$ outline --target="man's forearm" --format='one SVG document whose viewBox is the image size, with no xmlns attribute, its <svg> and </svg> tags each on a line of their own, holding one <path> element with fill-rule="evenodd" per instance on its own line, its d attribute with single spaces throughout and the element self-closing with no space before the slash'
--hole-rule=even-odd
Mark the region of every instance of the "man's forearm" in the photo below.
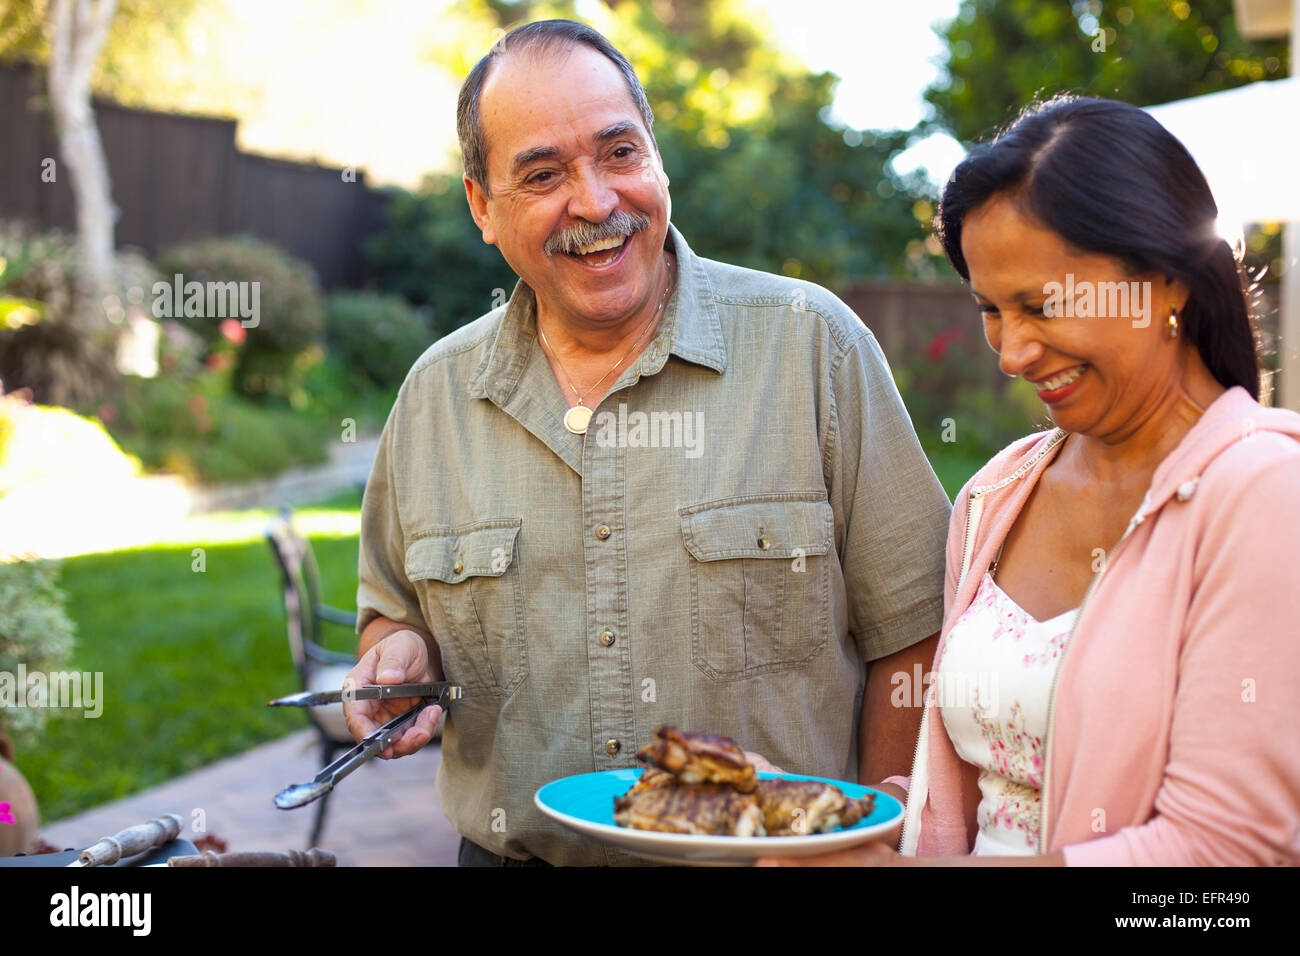
<svg viewBox="0 0 1300 956">
<path fill-rule="evenodd" d="M 909 774 L 918 736 L 923 707 L 913 706 L 914 696 L 910 692 L 905 695 L 904 706 L 892 706 L 893 674 L 900 673 L 906 675 L 908 688 L 915 677 L 914 665 L 919 664 L 922 675 L 930 669 L 939 636 L 937 632 L 924 640 L 886 657 L 871 662 L 868 666 L 859 730 L 859 782 L 868 785 L 877 784 L 889 776 Z"/>
<path fill-rule="evenodd" d="M 409 630 L 421 636 L 427 646 L 430 665 L 435 682 L 445 680 L 441 659 L 440 650 L 435 640 L 429 632 L 421 628 L 379 616 L 374 619 L 362 630 L 358 650 L 358 658 L 364 656 L 371 648 L 390 635 L 398 631 Z"/>
</svg>

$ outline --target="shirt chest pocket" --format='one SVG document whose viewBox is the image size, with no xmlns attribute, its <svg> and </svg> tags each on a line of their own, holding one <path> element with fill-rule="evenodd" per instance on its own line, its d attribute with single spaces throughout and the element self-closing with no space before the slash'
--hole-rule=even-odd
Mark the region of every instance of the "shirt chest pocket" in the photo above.
<svg viewBox="0 0 1300 956">
<path fill-rule="evenodd" d="M 692 647 L 693 663 L 712 678 L 720 680 L 739 679 L 796 667 L 814 658 L 825 646 L 832 631 L 828 550 L 832 547 L 833 513 L 829 503 L 810 494 L 751 496 L 679 509 L 683 543 L 690 560 Z"/>
<path fill-rule="evenodd" d="M 522 574 L 518 559 L 517 539 L 522 522 L 518 519 L 501 519 L 476 523 L 457 530 L 418 532 L 406 551 L 405 570 L 408 578 L 420 591 L 428 620 L 441 652 L 445 676 L 472 690 L 507 696 L 522 682 L 528 671 L 523 624 Z"/>
</svg>

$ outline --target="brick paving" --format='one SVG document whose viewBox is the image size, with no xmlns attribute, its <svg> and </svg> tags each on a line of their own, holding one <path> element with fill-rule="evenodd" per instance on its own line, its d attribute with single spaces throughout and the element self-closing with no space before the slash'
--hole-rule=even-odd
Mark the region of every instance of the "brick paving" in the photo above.
<svg viewBox="0 0 1300 956">
<path fill-rule="evenodd" d="M 304 849 L 313 823 L 315 805 L 285 812 L 274 807 L 272 797 L 287 785 L 310 780 L 321 767 L 315 732 L 303 730 L 123 799 L 41 827 L 41 838 L 59 848 L 81 848 L 100 838 L 170 811 L 181 815 L 186 824 L 181 836 L 193 840 L 202 835 L 193 831 L 192 826 L 202 818 L 208 833 L 227 842 L 227 851 Z M 411 756 L 393 760 L 373 759 L 342 781 L 331 795 L 320 846 L 337 854 L 339 866 L 455 866 L 459 837 L 442 813 L 434 785 L 440 758 L 439 746 L 431 744 Z"/>
</svg>

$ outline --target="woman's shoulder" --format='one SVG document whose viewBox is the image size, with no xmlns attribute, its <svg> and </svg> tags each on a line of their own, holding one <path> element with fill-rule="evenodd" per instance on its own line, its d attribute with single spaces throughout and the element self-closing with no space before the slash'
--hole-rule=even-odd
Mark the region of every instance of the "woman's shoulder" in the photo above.
<svg viewBox="0 0 1300 956">
<path fill-rule="evenodd" d="M 1289 497 L 1300 497 L 1300 437 L 1273 430 L 1261 430 L 1248 433 L 1225 447 L 1205 465 L 1197 483 L 1221 496 L 1232 496 L 1248 493 L 1252 489 L 1264 490 L 1265 485 L 1291 489 Z"/>
<path fill-rule="evenodd" d="M 1014 474 L 1057 440 L 1067 434 L 1059 429 L 1049 429 L 1031 433 L 1008 444 L 975 473 L 962 489 L 961 498 L 973 489 L 995 484 Z"/>
<path fill-rule="evenodd" d="M 1300 480 L 1300 414 L 1288 409 L 1265 407 L 1252 400 L 1239 388 L 1224 396 L 1223 409 L 1217 401 L 1212 409 L 1216 414 L 1205 429 L 1193 429 L 1198 436 L 1170 474 L 1169 481 L 1181 483 L 1193 477 L 1224 492 L 1247 487 L 1267 474 L 1282 473 Z"/>
</svg>

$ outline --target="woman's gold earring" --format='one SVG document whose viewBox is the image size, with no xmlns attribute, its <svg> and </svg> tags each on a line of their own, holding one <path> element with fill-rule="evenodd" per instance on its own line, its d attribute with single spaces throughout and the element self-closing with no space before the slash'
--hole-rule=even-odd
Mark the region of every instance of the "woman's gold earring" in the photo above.
<svg viewBox="0 0 1300 956">
<path fill-rule="evenodd" d="M 1169 339 L 1177 339 L 1179 323 L 1176 309 L 1171 308 L 1167 324 Z"/>
</svg>

